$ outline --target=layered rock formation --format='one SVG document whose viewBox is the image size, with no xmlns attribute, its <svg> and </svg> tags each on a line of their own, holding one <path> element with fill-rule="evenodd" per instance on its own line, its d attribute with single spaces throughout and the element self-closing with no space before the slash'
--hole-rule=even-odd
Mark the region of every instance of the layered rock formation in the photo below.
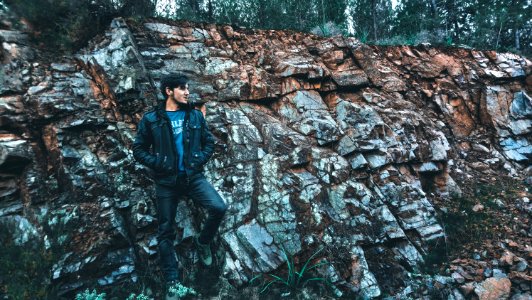
<svg viewBox="0 0 532 300">
<path fill-rule="evenodd" d="M 444 244 L 444 233 L 430 201 L 434 195 L 446 197 L 460 193 L 460 182 L 470 177 L 503 174 L 524 176 L 532 158 L 531 132 L 531 105 L 532 62 L 518 55 L 462 49 L 438 49 L 421 46 L 371 47 L 350 38 L 325 38 L 297 32 L 236 29 L 230 26 L 149 21 L 136 23 L 115 19 L 106 33 L 77 55 L 48 62 L 39 61 L 39 52 L 31 47 L 24 33 L 13 30 L 0 30 L 2 42 L 0 101 L 0 173 L 2 177 L 0 221 L 21 230 L 14 237 L 21 243 L 43 236 L 43 224 L 57 232 L 64 252 L 52 267 L 52 283 L 66 296 L 94 284 L 104 288 L 157 274 L 156 226 L 153 187 L 146 168 L 135 162 L 130 151 L 137 123 L 158 97 L 158 82 L 165 73 L 180 72 L 190 75 L 192 96 L 207 99 L 207 121 L 216 138 L 216 154 L 206 167 L 206 175 L 230 206 L 218 240 L 217 267 L 222 278 L 235 287 L 243 286 L 256 274 L 282 272 L 286 267 L 286 253 L 302 263 L 320 248 L 326 247 L 313 261 L 331 262 L 317 269 L 318 275 L 332 279 L 337 295 L 359 295 L 370 298 L 403 290 L 408 273 L 418 272 L 425 256 Z M 189 238 L 199 230 L 204 215 L 189 200 L 179 203 L 177 247 L 184 280 L 198 268 L 189 248 Z"/>
</svg>

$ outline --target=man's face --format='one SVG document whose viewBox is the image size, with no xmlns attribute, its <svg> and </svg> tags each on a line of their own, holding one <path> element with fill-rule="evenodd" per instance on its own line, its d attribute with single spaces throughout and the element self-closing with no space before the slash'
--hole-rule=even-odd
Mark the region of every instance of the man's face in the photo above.
<svg viewBox="0 0 532 300">
<path fill-rule="evenodd" d="M 187 103 L 187 99 L 189 95 L 188 84 L 184 86 L 176 87 L 172 89 L 167 88 L 167 92 L 170 98 L 171 98 L 178 103 L 186 104 Z"/>
</svg>

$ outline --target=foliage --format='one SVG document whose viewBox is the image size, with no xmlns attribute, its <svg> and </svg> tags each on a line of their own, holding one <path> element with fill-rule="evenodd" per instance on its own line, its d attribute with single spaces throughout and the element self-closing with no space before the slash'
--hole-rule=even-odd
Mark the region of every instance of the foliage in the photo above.
<svg viewBox="0 0 532 300">
<path fill-rule="evenodd" d="M 427 42 L 441 44 L 442 37 L 446 45 L 465 45 L 482 49 L 492 49 L 500 51 L 512 51 L 529 55 L 532 51 L 531 47 L 532 25 L 532 11 L 530 1 L 518 0 L 507 1 L 499 0 L 484 0 L 458 1 L 450 0 L 436 1 L 402 0 L 396 9 L 391 32 L 392 36 L 411 36 L 426 30 L 438 39 Z"/>
<path fill-rule="evenodd" d="M 506 237 L 500 235 L 507 232 L 504 226 L 509 226 L 513 221 L 512 212 L 501 208 L 497 203 L 497 201 L 505 202 L 505 198 L 511 201 L 517 197 L 519 188 L 519 184 L 511 180 L 500 178 L 497 183 L 487 184 L 481 183 L 464 187 L 466 190 L 462 196 L 454 196 L 446 205 L 448 208 L 446 212 L 441 214 L 441 222 L 445 231 L 447 248 L 446 246 L 447 255 L 452 257 L 462 252 L 468 253 L 475 249 L 483 248 L 484 243 L 488 240 L 502 239 Z M 478 204 L 482 205 L 483 209 L 472 209 Z"/>
<path fill-rule="evenodd" d="M 107 28 L 111 20 L 116 17 L 121 16 L 126 17 L 139 15 L 148 16 L 153 14 L 154 7 L 150 10 L 153 5 L 152 0 L 125 0 L 121 1 L 107 0 L 49 0 L 45 1 L 23 0 L 5 0 L 6 4 L 17 14 L 31 24 L 33 37 L 36 42 L 50 49 L 54 49 L 62 51 L 74 51 L 85 45 L 87 41 Z"/>
<path fill-rule="evenodd" d="M 77 294 L 75 300 L 105 300 L 106 294 L 104 293 L 99 294 L 93 289 L 91 293 L 88 288 L 83 293 L 79 294 Z"/>
<path fill-rule="evenodd" d="M 98 294 L 96 290 L 89 291 L 89 289 L 87 289 L 82 293 L 78 293 L 76 296 L 75 300 L 105 300 L 106 298 L 106 293 L 104 293 Z M 129 295 L 129 297 L 125 300 L 151 300 L 154 298 L 151 298 L 141 293 L 142 294 L 135 294 L 133 293 Z"/>
<path fill-rule="evenodd" d="M 337 25 L 331 22 L 328 22 L 324 24 L 321 24 L 311 30 L 312 33 L 317 35 L 326 36 L 330 36 L 343 35 L 344 31 Z"/>
<path fill-rule="evenodd" d="M 42 278 L 50 278 L 50 269 L 53 263 L 53 257 L 52 253 L 44 248 L 42 241 L 40 243 L 31 241 L 21 245 L 14 242 L 12 238 L 12 229 L 7 225 L 0 223 L 0 258 L 0 270 L 2 270 L 0 277 L 0 290 L 14 299 L 43 299 L 47 297 L 49 292 L 48 287 L 48 282 L 42 280 Z"/>
<path fill-rule="evenodd" d="M 125 300 L 152 300 L 152 298 L 150 298 L 147 296 L 141 293 L 142 294 L 130 294 L 130 296 Z"/>
<path fill-rule="evenodd" d="M 74 50 L 82 46 L 92 37 L 105 29 L 113 17 L 158 17 L 199 22 L 226 23 L 249 28 L 274 29 L 290 29 L 327 35 L 336 33 L 331 31 L 328 24 L 334 24 L 342 34 L 354 36 L 366 43 L 386 45 L 405 42 L 409 44 L 428 43 L 447 46 L 456 45 L 465 45 L 482 49 L 493 49 L 499 51 L 512 51 L 528 55 L 532 54 L 532 3 L 524 0 L 475 0 L 467 1 L 445 0 L 403 0 L 395 2 L 391 0 L 313 0 L 305 1 L 283 0 L 142 0 L 51 0 L 45 1 L 23 0 L 4 0 L 11 8 L 35 27 L 37 41 L 56 49 Z"/>
<path fill-rule="evenodd" d="M 15 233 L 14 224 L 0 223 L 0 264 L 0 290 L 13 299 L 50 299 L 56 296 L 56 287 L 50 284 L 52 266 L 67 250 L 64 245 L 69 239 L 67 223 L 73 215 L 61 211 L 52 214 L 44 210 L 42 215 L 36 215 L 38 223 L 42 226 L 38 234 L 44 237 L 32 237 L 29 241 L 22 243 L 13 238 L 16 235 L 21 233 Z M 3 276 L 3 274 L 9 274 L 9 276 Z"/>
<path fill-rule="evenodd" d="M 178 282 L 177 283 L 169 287 L 169 292 L 174 294 L 178 296 L 179 297 L 183 297 L 187 295 L 197 295 L 197 293 L 193 288 L 187 287 Z"/>
<path fill-rule="evenodd" d="M 290 293 L 299 290 L 304 287 L 310 282 L 323 282 L 330 286 L 331 284 L 328 279 L 321 277 L 317 277 L 310 275 L 310 271 L 320 266 L 328 264 L 330 262 L 319 262 L 313 265 L 309 265 L 314 258 L 325 248 L 322 247 L 309 257 L 299 272 L 295 266 L 292 257 L 288 255 L 286 250 L 282 249 L 283 256 L 285 257 L 287 264 L 287 274 L 283 279 L 282 275 L 266 274 L 272 279 L 269 281 L 265 280 L 259 285 L 261 286 L 260 293 L 264 293 L 266 291 L 274 284 L 283 286 L 287 291 L 284 295 L 290 295 Z M 251 284 L 260 278 L 264 278 L 264 274 L 260 274 L 250 279 L 250 284 Z"/>
</svg>

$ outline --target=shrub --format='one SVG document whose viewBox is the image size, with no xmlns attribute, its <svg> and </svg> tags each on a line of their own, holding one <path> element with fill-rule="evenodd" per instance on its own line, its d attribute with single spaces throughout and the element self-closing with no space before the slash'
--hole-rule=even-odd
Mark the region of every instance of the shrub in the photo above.
<svg viewBox="0 0 532 300">
<path fill-rule="evenodd" d="M 502 199 L 502 202 L 509 202 L 515 199 L 522 188 L 518 182 L 513 179 L 506 179 L 502 177 L 495 183 L 486 184 L 482 183 L 471 183 L 463 186 L 463 195 L 459 196 L 455 196 L 449 201 L 444 204 L 447 206 L 446 212 L 441 214 L 441 222 L 444 228 L 446 236 L 446 250 L 448 255 L 452 257 L 462 252 L 469 252 L 474 249 L 483 248 L 483 244 L 488 240 L 502 239 L 507 238 L 508 232 L 504 226 L 510 226 L 515 221 L 511 211 L 506 208 L 502 208 L 497 205 L 495 199 Z M 473 209 L 476 204 L 480 204 L 485 208 L 478 210 Z"/>
<path fill-rule="evenodd" d="M 187 287 L 178 282 L 179 283 L 177 283 L 169 288 L 169 292 L 174 294 L 181 298 L 187 295 L 197 295 L 197 292 L 192 288 Z"/>
<path fill-rule="evenodd" d="M 2 270 L 0 277 L 0 287 L 6 295 L 15 299 L 46 299 L 49 293 L 48 288 L 50 274 L 50 270 L 53 264 L 52 254 L 44 248 L 42 241 L 31 241 L 21 246 L 14 242 L 12 229 L 4 224 L 0 223 L 0 261 L 0 270 Z"/>
<path fill-rule="evenodd" d="M 343 35 L 344 33 L 342 29 L 332 22 L 327 22 L 327 23 L 319 25 L 315 27 L 311 30 L 311 33 L 318 35 L 328 37 L 326 36 L 330 36 Z"/>
<path fill-rule="evenodd" d="M 93 289 L 91 293 L 88 288 L 83 293 L 79 294 L 76 295 L 75 300 L 105 300 L 106 294 L 104 293 L 99 294 Z"/>
<path fill-rule="evenodd" d="M 295 266 L 293 260 L 283 248 L 282 252 L 287 262 L 288 271 L 284 279 L 281 275 L 269 274 L 266 275 L 260 274 L 254 277 L 250 280 L 250 284 L 259 279 L 265 277 L 271 277 L 270 281 L 265 280 L 260 284 L 261 288 L 260 293 L 264 293 L 266 291 L 274 284 L 283 286 L 286 291 L 282 296 L 286 296 L 303 288 L 310 282 L 323 282 L 330 286 L 331 284 L 327 278 L 312 276 L 311 271 L 316 268 L 323 265 L 329 264 L 329 262 L 319 262 L 310 266 L 311 261 L 325 248 L 322 247 L 309 257 L 299 272 Z"/>
<path fill-rule="evenodd" d="M 48 0 L 44 1 L 26 0 L 5 0 L 6 4 L 19 16 L 23 18 L 31 24 L 34 41 L 49 49 L 56 51 L 71 52 L 83 47 L 93 37 L 107 29 L 112 19 L 119 16 L 123 17 L 140 16 L 151 16 L 155 7 L 151 0 L 127 0 L 123 1 L 105 0 Z"/>
<path fill-rule="evenodd" d="M 147 296 L 141 293 L 142 294 L 130 294 L 130 296 L 125 300 L 152 300 L 152 298 L 150 298 Z"/>
</svg>

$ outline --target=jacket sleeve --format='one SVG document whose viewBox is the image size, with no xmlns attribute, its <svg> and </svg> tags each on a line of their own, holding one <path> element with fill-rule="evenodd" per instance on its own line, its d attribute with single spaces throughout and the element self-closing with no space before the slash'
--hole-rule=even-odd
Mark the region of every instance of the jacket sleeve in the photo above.
<svg viewBox="0 0 532 300">
<path fill-rule="evenodd" d="M 137 127 L 137 134 L 132 148 L 133 150 L 133 155 L 136 160 L 142 164 L 150 168 L 154 169 L 156 162 L 156 157 L 150 153 L 150 148 L 153 143 L 153 137 L 150 130 L 147 128 L 148 124 L 144 115 Z"/>
<path fill-rule="evenodd" d="M 202 153 L 203 155 L 202 160 L 200 164 L 203 165 L 208 162 L 208 161 L 212 156 L 214 152 L 214 138 L 212 134 L 208 128 L 205 118 L 203 117 L 203 113 L 200 112 L 199 115 L 200 115 L 201 125 L 201 133 Z"/>
</svg>

